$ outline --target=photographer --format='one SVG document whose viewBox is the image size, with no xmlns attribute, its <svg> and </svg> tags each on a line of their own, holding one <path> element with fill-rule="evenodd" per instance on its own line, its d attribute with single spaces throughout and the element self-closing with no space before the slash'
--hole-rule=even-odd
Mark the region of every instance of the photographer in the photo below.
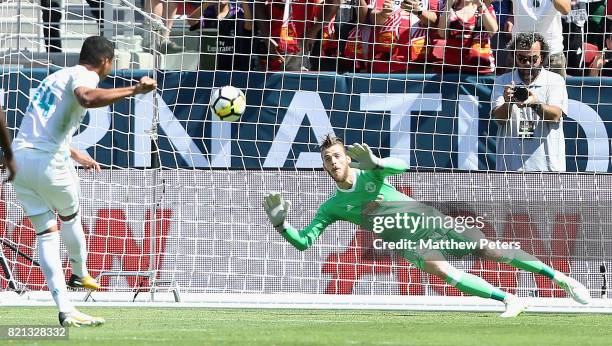
<svg viewBox="0 0 612 346">
<path fill-rule="evenodd" d="M 568 99 L 564 78 L 558 74 L 546 70 L 543 66 L 549 55 L 549 49 L 542 35 L 538 33 L 520 33 L 515 36 L 508 46 L 508 51 L 513 52 L 517 66 L 511 71 L 496 78 L 492 94 L 492 116 L 498 123 L 496 169 L 506 171 L 555 171 L 560 172 L 566 170 L 565 151 L 565 143 L 563 131 L 563 115 L 567 113 Z"/>
</svg>

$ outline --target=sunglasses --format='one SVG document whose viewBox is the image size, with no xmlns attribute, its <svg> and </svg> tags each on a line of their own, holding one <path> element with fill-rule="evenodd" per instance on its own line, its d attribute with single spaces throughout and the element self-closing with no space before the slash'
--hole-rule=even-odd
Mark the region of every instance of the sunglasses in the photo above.
<svg viewBox="0 0 612 346">
<path fill-rule="evenodd" d="M 520 64 L 525 64 L 529 61 L 531 65 L 535 65 L 539 59 L 540 57 L 540 55 L 536 55 L 528 56 L 517 55 L 516 57 L 518 62 L 522 63 Z"/>
</svg>

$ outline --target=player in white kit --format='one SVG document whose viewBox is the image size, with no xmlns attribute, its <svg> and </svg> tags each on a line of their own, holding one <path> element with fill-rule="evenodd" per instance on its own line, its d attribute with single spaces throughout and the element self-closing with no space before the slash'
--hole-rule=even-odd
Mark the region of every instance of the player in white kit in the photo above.
<svg viewBox="0 0 612 346">
<path fill-rule="evenodd" d="M 114 58 L 114 49 L 111 42 L 100 36 L 93 36 L 86 39 L 81 50 L 78 65 L 60 70 L 50 75 L 41 82 L 31 99 L 17 135 L 12 145 L 18 170 L 13 183 L 16 195 L 36 232 L 39 261 L 50 291 L 59 310 L 60 325 L 67 326 L 98 325 L 104 323 L 104 319 L 90 316 L 78 311 L 69 300 L 60 255 L 59 234 L 54 211 L 58 213 L 62 223 L 62 238 L 66 246 L 73 273 L 69 282 L 70 286 L 96 290 L 100 286 L 89 274 L 86 267 L 87 249 L 79 211 L 79 183 L 72 159 L 88 170 L 100 171 L 100 165 L 88 155 L 70 147 L 72 136 L 78 128 L 88 108 L 102 107 L 127 97 L 152 91 L 156 88 L 156 80 L 144 76 L 138 84 L 128 87 L 109 89 L 103 89 L 96 87 L 111 71 Z"/>
</svg>

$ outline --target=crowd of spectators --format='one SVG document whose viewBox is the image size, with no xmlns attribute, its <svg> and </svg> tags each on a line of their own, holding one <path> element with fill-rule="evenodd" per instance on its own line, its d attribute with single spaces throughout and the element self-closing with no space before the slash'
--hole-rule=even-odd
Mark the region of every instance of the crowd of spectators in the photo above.
<svg viewBox="0 0 612 346">
<path fill-rule="evenodd" d="M 318 71 L 377 73 L 433 72 L 500 74 L 515 66 L 514 54 L 509 54 L 506 46 L 513 36 L 522 32 L 537 32 L 543 35 L 550 48 L 548 61 L 543 63 L 549 70 L 563 75 L 588 76 L 612 76 L 611 64 L 612 2 L 597 0 L 240 0 L 236 1 L 220 0 L 202 1 L 142 0 L 143 10 L 171 30 L 178 8 L 186 17 L 191 30 L 205 32 L 204 36 L 216 35 L 216 56 L 214 66 L 202 66 L 221 70 Z M 49 52 L 61 52 L 59 23 L 61 19 L 60 1 L 40 0 L 46 47 Z M 169 31 L 161 31 L 161 36 L 151 42 L 152 35 L 143 34 L 143 47 L 148 50 L 154 49 L 164 54 L 181 52 L 186 48 L 169 38 Z M 103 1 L 85 0 L 90 6 L 92 16 L 102 25 Z M 154 23 L 146 19 L 143 24 L 144 33 L 150 32 Z"/>
<path fill-rule="evenodd" d="M 227 3 L 223 1 L 204 2 L 203 8 L 230 6 L 237 16 L 216 16 L 213 11 L 189 11 L 192 23 L 204 23 L 219 28 L 220 50 L 229 49 L 242 61 L 237 68 L 276 71 L 297 71 L 302 70 L 373 73 L 440 72 L 456 73 L 501 74 L 516 65 L 506 46 L 514 35 L 524 32 L 536 32 L 542 34 L 550 47 L 549 58 L 544 64 L 551 71 L 563 75 L 590 76 L 611 75 L 608 45 L 610 41 L 608 31 L 612 31 L 610 6 L 606 1 L 580 0 L 292 0 L 252 0 Z M 191 26 L 195 30 L 207 27 L 205 24 Z M 232 24 L 220 24 L 229 20 Z"/>
</svg>

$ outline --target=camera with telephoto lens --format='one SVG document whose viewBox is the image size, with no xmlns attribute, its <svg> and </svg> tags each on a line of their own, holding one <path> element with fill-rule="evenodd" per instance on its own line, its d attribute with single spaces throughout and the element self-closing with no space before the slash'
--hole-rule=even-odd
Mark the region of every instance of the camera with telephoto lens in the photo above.
<svg viewBox="0 0 612 346">
<path fill-rule="evenodd" d="M 513 98 L 517 101 L 520 102 L 524 102 L 528 99 L 529 95 L 529 92 L 527 88 L 523 86 L 518 86 L 514 88 L 514 94 Z"/>
</svg>

